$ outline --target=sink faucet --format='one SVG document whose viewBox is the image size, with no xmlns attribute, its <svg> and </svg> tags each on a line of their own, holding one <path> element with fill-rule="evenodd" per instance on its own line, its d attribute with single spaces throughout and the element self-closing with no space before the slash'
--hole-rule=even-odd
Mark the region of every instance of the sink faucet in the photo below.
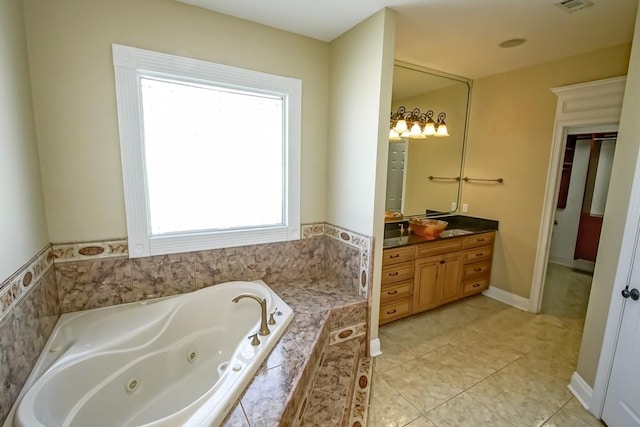
<svg viewBox="0 0 640 427">
<path fill-rule="evenodd" d="M 241 294 L 232 299 L 233 303 L 238 303 L 241 299 L 246 298 L 250 298 L 254 300 L 260 304 L 261 310 L 261 324 L 259 332 L 259 335 L 264 336 L 269 335 L 270 331 L 267 325 L 267 299 L 262 299 L 254 295 L 244 293 L 246 294 Z"/>
</svg>

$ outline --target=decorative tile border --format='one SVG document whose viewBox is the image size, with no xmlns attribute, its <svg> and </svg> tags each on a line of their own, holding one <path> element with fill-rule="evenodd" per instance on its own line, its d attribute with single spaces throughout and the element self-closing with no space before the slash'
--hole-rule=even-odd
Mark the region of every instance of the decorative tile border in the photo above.
<svg viewBox="0 0 640 427">
<path fill-rule="evenodd" d="M 329 344 L 332 345 L 338 344 L 366 335 L 366 322 L 362 322 L 357 324 L 344 327 L 330 332 Z"/>
<path fill-rule="evenodd" d="M 303 240 L 304 239 L 316 237 L 321 237 L 325 235 L 325 223 L 312 223 L 310 224 L 304 224 L 301 226 L 302 230 L 301 235 Z"/>
<path fill-rule="evenodd" d="M 124 239 L 120 239 L 103 241 L 54 244 L 53 245 L 53 255 L 56 263 L 60 263 L 87 260 L 92 260 L 105 258 L 124 257 L 128 257 L 128 242 L 125 237 Z"/>
<path fill-rule="evenodd" d="M 358 370 L 356 376 L 356 383 L 351 408 L 351 413 L 348 426 L 351 427 L 363 427 L 368 425 L 368 417 L 370 394 L 372 374 L 372 363 L 370 357 L 361 357 L 358 363 Z"/>
<path fill-rule="evenodd" d="M 50 244 L 49 244 L 15 273 L 4 281 L 0 286 L 0 324 L 4 319 L 5 315 L 26 295 L 28 291 L 34 287 L 49 269 L 53 264 L 53 256 Z"/>
</svg>

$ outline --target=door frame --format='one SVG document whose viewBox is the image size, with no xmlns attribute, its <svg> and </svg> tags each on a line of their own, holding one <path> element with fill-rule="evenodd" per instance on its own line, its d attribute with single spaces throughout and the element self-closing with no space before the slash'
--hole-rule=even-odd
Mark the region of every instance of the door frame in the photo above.
<svg viewBox="0 0 640 427">
<path fill-rule="evenodd" d="M 529 303 L 529 312 L 540 313 L 544 284 L 549 256 L 552 232 L 557 202 L 564 151 L 566 147 L 566 138 L 568 134 L 578 128 L 585 131 L 593 127 L 618 126 L 620 118 L 626 78 L 624 76 L 550 89 L 558 96 L 555 122 L 542 213 L 541 223 L 539 231 Z"/>
</svg>

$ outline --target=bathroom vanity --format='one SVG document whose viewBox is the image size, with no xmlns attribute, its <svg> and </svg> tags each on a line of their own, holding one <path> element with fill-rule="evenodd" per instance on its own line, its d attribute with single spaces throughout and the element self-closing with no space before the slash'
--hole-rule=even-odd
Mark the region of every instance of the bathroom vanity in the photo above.
<svg viewBox="0 0 640 427">
<path fill-rule="evenodd" d="M 428 240 L 409 233 L 403 221 L 387 225 L 383 250 L 380 313 L 380 325 L 434 308 L 461 298 L 481 292 L 489 287 L 494 243 L 499 222 L 457 215 L 441 218 L 449 222 L 448 228 L 435 240 Z"/>
</svg>

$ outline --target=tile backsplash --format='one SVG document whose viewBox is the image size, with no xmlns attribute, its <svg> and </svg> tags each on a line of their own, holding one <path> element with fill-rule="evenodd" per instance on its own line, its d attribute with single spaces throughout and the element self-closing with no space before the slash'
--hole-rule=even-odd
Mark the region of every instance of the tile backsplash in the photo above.
<svg viewBox="0 0 640 427">
<path fill-rule="evenodd" d="M 0 285 L 0 422 L 5 419 L 27 378 L 51 332 L 60 314 L 51 249 L 49 245 Z"/>
<path fill-rule="evenodd" d="M 58 291 L 62 312 L 69 312 L 190 292 L 208 286 L 234 280 L 264 280 L 267 284 L 312 281 L 327 278 L 339 282 L 365 298 L 369 295 L 370 271 L 369 258 L 371 238 L 326 224 L 309 224 L 302 227 L 302 239 L 293 241 L 139 258 L 129 259 L 125 240 L 116 240 L 97 242 L 54 244 L 53 250 Z"/>
</svg>

